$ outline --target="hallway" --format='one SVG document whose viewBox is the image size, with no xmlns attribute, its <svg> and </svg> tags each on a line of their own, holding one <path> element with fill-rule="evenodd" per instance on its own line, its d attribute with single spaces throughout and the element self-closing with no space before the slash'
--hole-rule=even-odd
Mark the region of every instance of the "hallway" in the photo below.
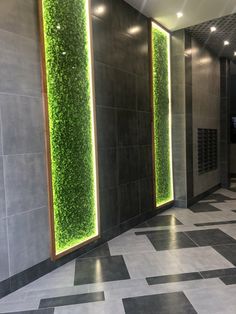
<svg viewBox="0 0 236 314">
<path fill-rule="evenodd" d="M 129 314 L 150 313 L 189 313 L 224 313 L 231 314 L 235 313 L 236 303 L 235 295 L 236 289 L 236 180 L 234 179 L 230 190 L 221 189 L 188 209 L 173 208 L 125 233 L 86 255 L 65 265 L 12 294 L 0 300 L 0 313 L 9 313 L 27 311 L 40 314 L 99 313 Z"/>
</svg>

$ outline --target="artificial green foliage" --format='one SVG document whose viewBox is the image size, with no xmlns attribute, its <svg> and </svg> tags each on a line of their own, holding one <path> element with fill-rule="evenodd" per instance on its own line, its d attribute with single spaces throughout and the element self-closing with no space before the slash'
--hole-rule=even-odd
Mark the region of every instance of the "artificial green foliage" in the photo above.
<svg viewBox="0 0 236 314">
<path fill-rule="evenodd" d="M 155 161 L 156 205 L 159 206 L 171 201 L 173 198 L 171 155 L 170 131 L 169 86 L 169 44 L 168 46 L 169 35 L 153 25 L 152 29 L 153 73 L 153 91 L 154 135 L 155 157 Z"/>
<path fill-rule="evenodd" d="M 43 11 L 45 46 L 49 119 L 53 199 L 56 254 L 63 252 L 91 238 L 97 234 L 96 221 L 95 175 L 95 168 L 93 134 L 92 100 L 90 89 L 89 37 L 88 27 L 87 0 L 43 0 Z"/>
</svg>

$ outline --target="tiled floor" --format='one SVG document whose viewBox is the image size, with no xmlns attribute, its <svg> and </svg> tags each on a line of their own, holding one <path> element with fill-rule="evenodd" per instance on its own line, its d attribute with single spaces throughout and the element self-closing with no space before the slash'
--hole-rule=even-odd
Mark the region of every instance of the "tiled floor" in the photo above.
<svg viewBox="0 0 236 314">
<path fill-rule="evenodd" d="M 207 314 L 236 314 L 236 181 L 230 190 L 221 189 L 193 206 L 189 209 L 173 208 L 125 233 L 86 255 L 58 269 L 10 295 L 0 300 L 0 313 L 59 314 L 126 314 L 150 314 L 154 313 L 167 314 L 175 313 L 188 314 L 194 313 Z"/>
</svg>

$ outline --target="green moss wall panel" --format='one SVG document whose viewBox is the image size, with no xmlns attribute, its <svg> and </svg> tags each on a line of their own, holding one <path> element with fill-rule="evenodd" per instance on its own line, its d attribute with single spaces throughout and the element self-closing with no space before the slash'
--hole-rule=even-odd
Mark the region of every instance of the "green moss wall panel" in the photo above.
<svg viewBox="0 0 236 314">
<path fill-rule="evenodd" d="M 170 98 L 170 66 L 169 43 L 170 38 L 168 33 L 152 22 L 152 61 L 153 71 L 152 69 L 153 77 L 153 112 L 154 116 L 153 120 L 154 124 L 154 138 L 155 178 L 156 200 L 156 207 L 160 206 L 173 200 L 173 190 L 172 167 L 171 135 L 171 121 Z"/>
<path fill-rule="evenodd" d="M 92 83 L 90 78 L 91 68 L 88 4 L 88 0 L 42 0 L 42 5 L 46 71 L 50 143 L 54 225 L 56 255 L 68 250 L 98 235 L 97 218 L 95 152 L 93 110 Z"/>
</svg>

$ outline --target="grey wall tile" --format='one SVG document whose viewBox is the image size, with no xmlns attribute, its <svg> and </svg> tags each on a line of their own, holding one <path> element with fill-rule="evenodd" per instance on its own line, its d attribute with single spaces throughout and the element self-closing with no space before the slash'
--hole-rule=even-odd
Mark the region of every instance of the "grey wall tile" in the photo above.
<svg viewBox="0 0 236 314">
<path fill-rule="evenodd" d="M 4 30 L 0 28 L 0 44 L 1 50 L 7 52 L 7 51 L 15 53 L 15 54 L 23 57 L 33 63 L 39 63 L 40 61 L 40 54 L 39 43 L 35 39 L 31 39 L 26 37 L 19 36 L 18 34 L 7 31 Z"/>
<path fill-rule="evenodd" d="M 5 193 L 4 180 L 3 163 L 3 159 L 1 155 L 0 157 L 0 219 L 6 217 L 6 213 L 5 198 Z"/>
<path fill-rule="evenodd" d="M 6 219 L 0 219 L 0 248 L 1 252 L 0 257 L 0 281 L 2 281 L 8 278 L 9 276 L 9 270 L 8 251 L 7 232 Z"/>
<path fill-rule="evenodd" d="M 26 97 L 7 95 L 0 95 L 0 103 L 2 122 L 3 150 L 4 155 L 42 152 L 44 149 L 44 130 L 43 113 L 42 102 L 41 98 Z"/>
<path fill-rule="evenodd" d="M 31 61 L 26 59 L 25 56 L 19 54 L 12 51 L 7 51 L 0 49 L 0 93 L 16 94 L 36 96 L 41 96 L 41 82 L 40 67 L 39 63 L 34 63 Z"/>
<path fill-rule="evenodd" d="M 102 232 L 110 229 L 119 224 L 119 219 L 120 217 L 118 205 L 118 191 L 116 188 L 112 189 L 107 189 L 100 192 L 100 202 L 101 220 L 101 224 Z"/>
<path fill-rule="evenodd" d="M 38 209 L 25 213 L 8 217 L 8 225 L 9 245 L 10 267 L 10 275 L 13 275 L 22 271 L 48 258 L 49 254 L 49 234 L 48 213 L 47 206 L 42 208 Z"/>
<path fill-rule="evenodd" d="M 1 0 L 0 19 L 0 28 L 23 36 L 35 39 L 39 38 L 38 37 L 38 28 L 37 9 L 37 0 Z"/>
<path fill-rule="evenodd" d="M 140 171 L 139 152 L 139 148 L 137 147 L 125 147 L 127 148 L 122 148 L 118 149 L 118 172 L 119 175 L 118 180 L 119 184 L 122 184 L 137 180 L 140 178 Z"/>
<path fill-rule="evenodd" d="M 99 161 L 99 177 L 100 187 L 101 189 L 108 188 L 116 187 L 117 183 L 117 175 L 118 171 L 117 166 L 117 150 L 112 148 L 110 149 L 99 149 L 98 153 Z"/>
<path fill-rule="evenodd" d="M 137 145 L 138 143 L 138 116 L 136 112 L 135 111 L 123 110 L 118 110 L 117 115 L 117 125 L 118 141 L 118 145 L 122 146 L 133 145 Z"/>
<path fill-rule="evenodd" d="M 140 201 L 141 211 L 144 212 L 150 211 L 154 209 L 154 186 L 153 178 L 151 177 L 149 178 L 148 178 L 140 180 L 140 191 L 139 189 L 140 197 Z"/>
<path fill-rule="evenodd" d="M 26 155 L 14 155 L 4 156 L 5 185 L 6 195 L 6 199 L 7 215 L 13 215 L 25 211 L 46 206 L 47 202 L 46 182 L 45 177 L 45 171 L 44 154 L 28 154 Z"/>
<path fill-rule="evenodd" d="M 120 218 L 121 222 L 123 222 L 131 218 L 136 216 L 140 213 L 139 206 L 139 186 L 138 182 L 133 182 L 125 185 L 121 185 L 119 188 L 119 204 Z"/>
<path fill-rule="evenodd" d="M 97 128 L 98 144 L 99 148 L 103 148 L 114 147 L 117 145 L 117 113 L 115 109 L 97 107 Z"/>
</svg>

